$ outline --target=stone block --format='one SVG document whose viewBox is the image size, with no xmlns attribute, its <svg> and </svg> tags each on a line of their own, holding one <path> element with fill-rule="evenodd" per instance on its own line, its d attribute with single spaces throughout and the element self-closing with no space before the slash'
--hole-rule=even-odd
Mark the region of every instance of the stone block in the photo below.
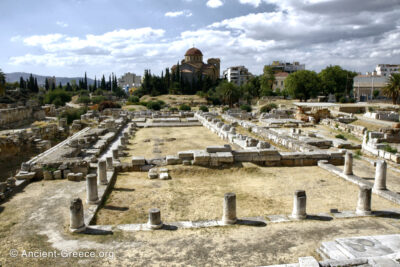
<svg viewBox="0 0 400 267">
<path fill-rule="evenodd" d="M 43 172 L 43 176 L 44 180 L 52 180 L 53 178 L 53 173 L 51 171 L 45 170 Z"/>
<path fill-rule="evenodd" d="M 170 178 L 170 177 L 169 173 L 165 172 L 163 172 L 159 174 L 159 179 L 162 180 L 169 180 Z"/>
<path fill-rule="evenodd" d="M 29 180 L 34 178 L 36 174 L 35 172 L 31 172 L 21 171 L 14 177 L 18 180 Z"/>
<path fill-rule="evenodd" d="M 55 179 L 62 179 L 62 174 L 61 170 L 57 170 L 56 172 L 55 170 L 53 174 L 54 178 Z"/>
<path fill-rule="evenodd" d="M 232 163 L 234 162 L 234 158 L 232 153 L 230 152 L 218 152 L 216 153 L 218 161 L 218 162 L 225 163 Z"/>
<path fill-rule="evenodd" d="M 194 151 L 180 151 L 182 152 L 178 152 L 178 157 L 183 160 L 193 160 L 194 158 Z"/>
<path fill-rule="evenodd" d="M 194 164 L 198 164 L 203 165 L 209 163 L 211 157 L 209 153 L 205 151 L 195 151 L 194 154 Z"/>
<path fill-rule="evenodd" d="M 181 159 L 177 156 L 173 155 L 169 155 L 167 156 L 166 157 L 166 161 L 167 165 L 175 165 L 180 164 L 182 163 L 182 159 Z"/>
<path fill-rule="evenodd" d="M 225 145 L 223 146 L 210 146 L 206 148 L 206 152 L 210 153 L 225 152 L 231 152 L 232 150 L 230 145 Z"/>
<path fill-rule="evenodd" d="M 140 166 L 145 165 L 146 161 L 145 163 L 145 158 L 143 157 L 137 156 L 133 156 L 132 159 L 132 165 L 135 166 Z"/>
</svg>

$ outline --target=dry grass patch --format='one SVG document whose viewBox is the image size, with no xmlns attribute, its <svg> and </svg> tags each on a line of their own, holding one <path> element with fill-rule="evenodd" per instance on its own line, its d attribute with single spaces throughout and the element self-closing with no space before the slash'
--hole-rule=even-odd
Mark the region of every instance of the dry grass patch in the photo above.
<svg viewBox="0 0 400 267">
<path fill-rule="evenodd" d="M 309 213 L 314 214 L 329 211 L 334 208 L 341 210 L 354 210 L 357 202 L 358 190 L 357 186 L 343 180 L 317 167 L 269 168 L 263 168 L 249 163 L 242 167 L 236 166 L 229 169 L 211 169 L 195 166 L 169 166 L 172 179 L 168 181 L 154 180 L 149 180 L 146 173 L 133 172 L 129 173 L 122 173 L 118 176 L 115 189 L 111 194 L 104 208 L 98 212 L 97 224 L 112 224 L 141 223 L 146 222 L 149 208 L 161 208 L 163 221 L 168 222 L 190 220 L 194 221 L 216 219 L 220 218 L 222 214 L 222 203 L 224 194 L 228 192 L 234 192 L 237 196 L 238 217 L 264 216 L 270 214 L 290 214 L 292 209 L 293 194 L 295 190 L 302 189 L 306 190 L 308 198 L 307 209 Z M 384 209 L 395 208 L 395 205 L 373 195 L 373 209 Z"/>
<path fill-rule="evenodd" d="M 140 129 L 130 141 L 130 145 L 128 145 L 129 157 L 121 159 L 124 161 L 129 161 L 130 157 L 134 155 L 137 156 L 143 156 L 146 158 L 152 158 L 170 155 L 176 155 L 178 151 L 193 150 L 204 150 L 207 146 L 222 145 L 229 143 L 220 138 L 205 127 L 197 126 L 199 127 L 172 127 L 146 128 Z"/>
</svg>

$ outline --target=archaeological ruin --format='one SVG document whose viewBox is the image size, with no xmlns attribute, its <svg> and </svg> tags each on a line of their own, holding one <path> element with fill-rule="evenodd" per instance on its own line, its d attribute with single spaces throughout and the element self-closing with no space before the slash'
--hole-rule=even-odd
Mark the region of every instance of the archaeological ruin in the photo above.
<svg viewBox="0 0 400 267">
<path fill-rule="evenodd" d="M 16 220 L 28 220 L 27 229 L 18 229 L 31 233 L 30 237 L 17 236 L 15 241 L 32 244 L 35 239 L 49 249 L 78 251 L 88 249 L 95 251 L 112 250 L 116 258 L 98 259 L 101 264 L 128 264 L 134 257 L 137 265 L 157 264 L 165 266 L 170 251 L 176 259 L 189 265 L 202 265 L 209 256 L 216 265 L 289 266 L 397 266 L 400 262 L 400 167 L 400 154 L 394 150 L 400 146 L 400 128 L 398 124 L 373 131 L 355 123 L 357 114 L 334 106 L 325 107 L 320 105 L 309 106 L 303 105 L 293 107 L 281 106 L 267 113 L 226 111 L 210 107 L 210 112 L 194 111 L 129 111 L 121 109 L 106 109 L 102 112 L 89 111 L 69 126 L 64 119 L 52 120 L 43 125 L 7 132 L 0 141 L 2 157 L 8 159 L 27 151 L 34 151 L 34 155 L 19 163 L 15 172 L 0 183 L 1 210 L 4 223 L 10 218 L 12 210 L 16 211 Z M 18 113 L 23 121 L 27 112 L 32 116 L 32 110 L 27 111 L 18 108 L 0 112 L 7 115 L 0 120 L 2 125 L 14 123 L 11 113 Z M 224 250 L 232 251 L 228 257 Z"/>
</svg>

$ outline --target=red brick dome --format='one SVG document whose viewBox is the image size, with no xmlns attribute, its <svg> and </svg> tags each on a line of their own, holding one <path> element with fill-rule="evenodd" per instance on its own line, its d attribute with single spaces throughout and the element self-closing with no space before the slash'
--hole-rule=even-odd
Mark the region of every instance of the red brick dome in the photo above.
<svg viewBox="0 0 400 267">
<path fill-rule="evenodd" d="M 188 50 L 187 51 L 185 55 L 186 56 L 203 56 L 202 52 L 198 49 L 194 47 L 192 48 L 191 48 Z"/>
</svg>

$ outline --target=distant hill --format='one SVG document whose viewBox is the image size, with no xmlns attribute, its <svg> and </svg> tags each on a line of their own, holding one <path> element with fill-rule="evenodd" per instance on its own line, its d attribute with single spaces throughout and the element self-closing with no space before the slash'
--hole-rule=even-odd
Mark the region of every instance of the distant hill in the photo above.
<svg viewBox="0 0 400 267">
<path fill-rule="evenodd" d="M 6 82 L 11 82 L 9 83 L 18 82 L 22 76 L 25 80 L 29 78 L 30 74 L 30 73 L 19 72 L 15 72 L 13 73 L 5 73 L 6 75 Z M 56 79 L 57 87 L 61 81 L 62 85 L 66 85 L 68 81 L 70 84 L 72 80 L 76 80 L 77 85 L 79 80 L 80 79 L 84 79 L 84 77 L 71 77 L 73 78 L 65 77 L 56 77 Z M 37 80 L 39 85 L 44 85 L 46 77 L 53 77 L 51 76 L 44 76 L 33 74 L 32 74 Z M 94 80 L 89 78 L 88 79 L 87 78 L 88 82 L 89 85 L 94 84 Z"/>
</svg>

